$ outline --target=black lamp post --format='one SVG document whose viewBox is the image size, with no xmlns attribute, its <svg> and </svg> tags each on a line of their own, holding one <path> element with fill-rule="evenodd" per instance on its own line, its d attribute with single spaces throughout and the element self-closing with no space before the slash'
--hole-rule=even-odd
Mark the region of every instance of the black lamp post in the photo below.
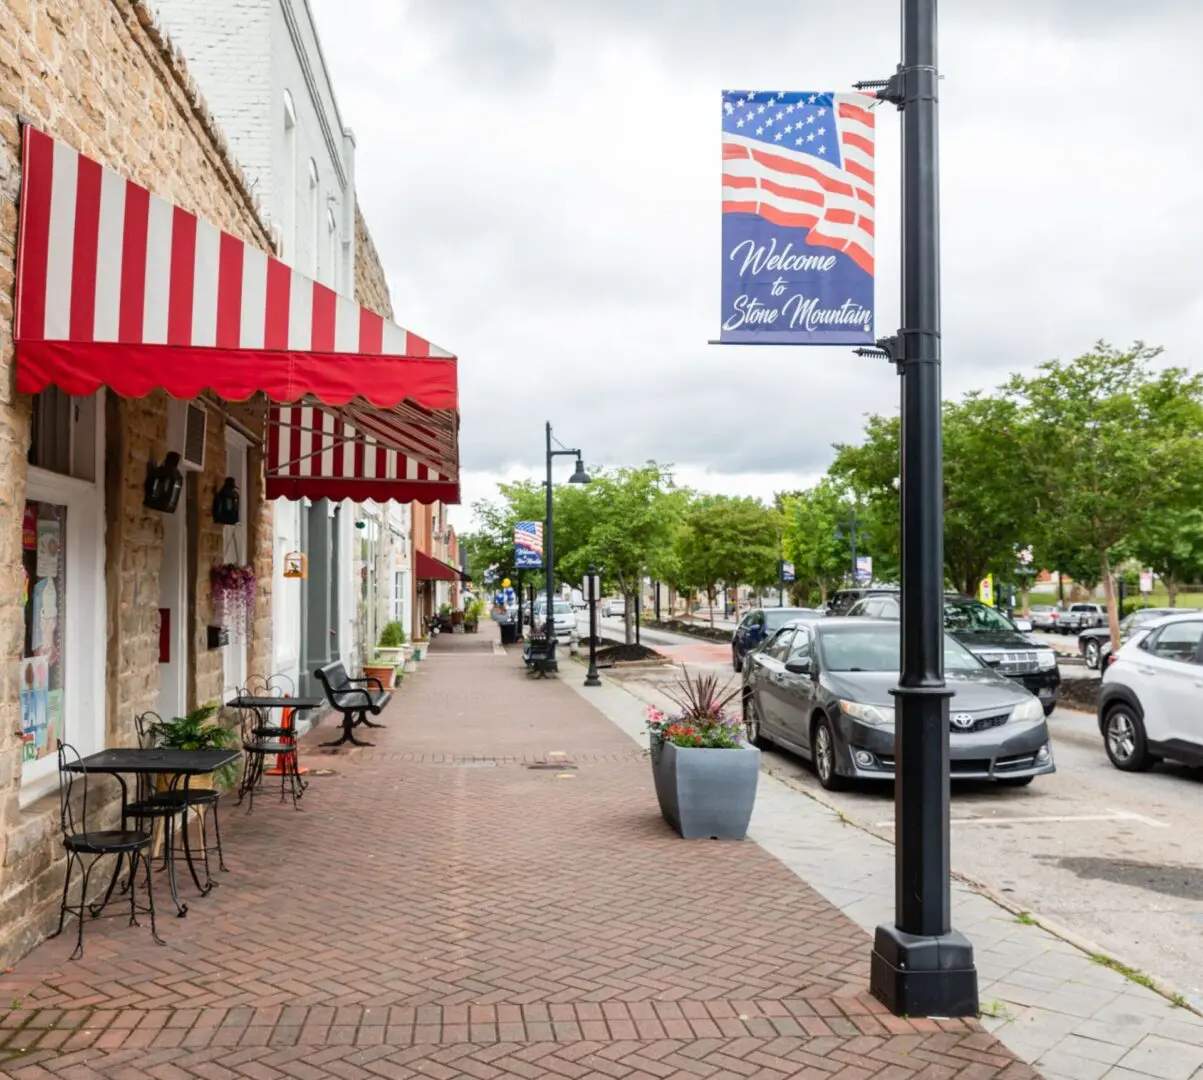
<svg viewBox="0 0 1203 1080">
<path fill-rule="evenodd" d="M 586 587 L 586 595 L 589 611 L 589 627 L 590 631 L 589 654 L 589 665 L 584 684 L 591 687 L 600 686 L 601 682 L 596 665 L 597 624 L 596 615 L 596 607 L 600 594 L 600 579 L 596 566 L 590 565 L 585 581 Z"/>
<path fill-rule="evenodd" d="M 894 922 L 877 927 L 871 963 L 871 991 L 897 1015 L 960 1017 L 978 1014 L 978 991 L 972 944 L 951 926 L 950 857 L 949 697 L 943 671 L 943 482 L 941 394 L 936 0 L 902 0 L 903 63 L 877 95 L 902 109 L 902 326 L 888 351 L 901 373 L 901 656 L 899 685 L 895 690 L 896 909 Z"/>
<path fill-rule="evenodd" d="M 554 616 L 554 541 L 552 467 L 554 458 L 558 456 L 576 456 L 576 466 L 573 474 L 569 479 L 569 483 L 587 484 L 592 480 L 585 471 L 580 449 L 552 449 L 552 424 L 546 422 L 546 515 L 545 558 L 546 580 L 546 623 L 545 630 L 550 647 L 555 641 Z"/>
<path fill-rule="evenodd" d="M 842 525 L 837 527 L 834 535 L 837 540 L 848 540 L 850 544 L 851 565 L 852 573 L 851 583 L 854 588 L 858 584 L 857 567 L 857 550 L 858 540 L 868 539 L 861 527 L 854 509 L 850 511 L 848 520 Z"/>
</svg>

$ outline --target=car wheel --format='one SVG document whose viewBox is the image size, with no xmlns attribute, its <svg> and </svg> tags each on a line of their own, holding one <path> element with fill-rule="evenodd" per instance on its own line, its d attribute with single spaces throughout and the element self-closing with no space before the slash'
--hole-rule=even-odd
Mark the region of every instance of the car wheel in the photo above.
<svg viewBox="0 0 1203 1080">
<path fill-rule="evenodd" d="M 1143 722 L 1134 709 L 1125 703 L 1119 703 L 1109 708 L 1104 720 L 1104 737 L 1106 751 L 1113 765 L 1123 771 L 1146 771 L 1156 760 L 1149 754 Z"/>
<path fill-rule="evenodd" d="M 737 651 L 733 649 L 732 652 L 732 665 L 735 672 L 738 673 L 742 672 L 743 665 L 742 660 Z"/>
<path fill-rule="evenodd" d="M 997 778 L 997 783 L 1002 786 L 1009 787 L 1022 787 L 1030 785 L 1035 777 L 1032 776 L 1025 776 L 1021 777 L 1007 777 Z"/>
<path fill-rule="evenodd" d="M 847 779 L 836 772 L 835 743 L 829 720 L 824 715 L 816 723 L 812 739 L 812 751 L 815 770 L 821 785 L 825 790 L 836 791 L 844 789 L 847 785 Z"/>
<path fill-rule="evenodd" d="M 748 692 L 743 695 L 743 716 L 746 738 L 749 745 L 762 749 L 766 748 L 771 744 L 762 733 L 758 708 L 752 693 Z"/>
<path fill-rule="evenodd" d="M 1092 670 L 1098 670 L 1100 659 L 1100 646 L 1098 642 L 1094 640 L 1090 640 L 1085 644 L 1084 655 L 1085 662 L 1087 667 Z"/>
</svg>

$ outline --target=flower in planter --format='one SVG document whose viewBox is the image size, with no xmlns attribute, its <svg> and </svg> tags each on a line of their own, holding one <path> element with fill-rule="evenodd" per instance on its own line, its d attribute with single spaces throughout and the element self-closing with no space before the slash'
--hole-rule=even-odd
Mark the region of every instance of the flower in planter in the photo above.
<svg viewBox="0 0 1203 1080">
<path fill-rule="evenodd" d="M 219 624 L 233 630 L 236 638 L 244 636 L 248 640 L 253 636 L 254 613 L 257 581 L 253 566 L 233 563 L 216 564 L 211 571 L 211 583 L 216 617 Z"/>
<path fill-rule="evenodd" d="M 744 746 L 742 718 L 727 713 L 727 706 L 739 695 L 739 688 L 720 687 L 717 675 L 710 674 L 692 677 L 686 669 L 682 677 L 668 694 L 681 711 L 670 717 L 661 710 L 650 706 L 646 711 L 648 732 L 654 747 L 669 741 L 679 747 L 692 747 L 716 749 L 736 749 Z"/>
</svg>

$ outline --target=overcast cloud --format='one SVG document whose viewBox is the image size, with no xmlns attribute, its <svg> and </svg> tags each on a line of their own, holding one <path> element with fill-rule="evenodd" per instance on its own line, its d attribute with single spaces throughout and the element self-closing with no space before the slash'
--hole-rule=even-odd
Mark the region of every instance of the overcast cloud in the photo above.
<svg viewBox="0 0 1203 1080">
<path fill-rule="evenodd" d="M 897 0 L 762 0 L 311 0 L 344 118 L 356 131 L 358 193 L 388 275 L 398 321 L 460 356 L 464 502 L 490 494 L 495 479 L 540 473 L 544 420 L 592 463 L 674 462 L 684 482 L 761 495 L 814 478 L 830 463 L 832 442 L 856 440 L 865 413 L 896 409 L 898 383 L 889 365 L 835 349 L 713 347 L 719 312 L 719 93 L 723 88 L 843 89 L 856 79 L 888 76 L 899 55 Z M 1097 338 L 1163 344 L 1170 362 L 1198 368 L 1203 330 L 1203 291 L 1195 265 L 1203 245 L 1203 127 L 1193 82 L 1203 24 L 1200 0 L 956 0 L 942 4 L 940 49 L 945 393 L 988 387 L 1049 357 L 1075 355 Z M 877 331 L 888 334 L 898 325 L 898 113 L 885 105 L 878 116 Z"/>
</svg>

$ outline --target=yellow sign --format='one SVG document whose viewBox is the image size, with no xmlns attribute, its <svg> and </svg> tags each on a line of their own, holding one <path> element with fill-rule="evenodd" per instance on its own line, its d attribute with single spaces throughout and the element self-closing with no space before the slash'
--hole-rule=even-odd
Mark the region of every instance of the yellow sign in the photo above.
<svg viewBox="0 0 1203 1080">
<path fill-rule="evenodd" d="M 989 575 L 979 583 L 979 600 L 984 604 L 994 606 L 993 576 Z"/>
<path fill-rule="evenodd" d="M 511 586 L 511 582 L 509 578 L 504 578 L 501 583 L 503 588 L 508 588 Z"/>
</svg>

